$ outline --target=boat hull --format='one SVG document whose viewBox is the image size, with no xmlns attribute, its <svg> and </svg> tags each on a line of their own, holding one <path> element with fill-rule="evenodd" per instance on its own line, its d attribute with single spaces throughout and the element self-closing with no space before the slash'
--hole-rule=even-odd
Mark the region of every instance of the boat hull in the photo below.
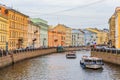
<svg viewBox="0 0 120 80">
<path fill-rule="evenodd" d="M 97 69 L 102 68 L 102 65 L 98 64 L 93 64 L 91 65 L 86 65 L 86 68 Z"/>
<path fill-rule="evenodd" d="M 73 59 L 77 57 L 75 56 L 66 56 L 66 58 L 73 58 Z"/>
<path fill-rule="evenodd" d="M 70 55 L 72 54 L 66 54 L 66 58 L 74 58 L 72 59 L 76 58 L 76 55 L 74 54 Z"/>
<path fill-rule="evenodd" d="M 80 63 L 81 67 L 84 68 L 97 69 L 98 69 L 102 68 L 103 64 L 85 64 L 81 62 Z"/>
</svg>

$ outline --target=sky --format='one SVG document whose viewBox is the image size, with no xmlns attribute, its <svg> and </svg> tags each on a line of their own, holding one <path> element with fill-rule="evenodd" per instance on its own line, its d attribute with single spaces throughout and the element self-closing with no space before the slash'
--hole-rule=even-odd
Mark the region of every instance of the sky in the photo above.
<svg viewBox="0 0 120 80">
<path fill-rule="evenodd" d="M 108 21 L 109 19 L 115 11 L 115 8 L 120 6 L 120 0 L 0 0 L 0 3 L 13 8 L 31 17 L 32 18 L 40 18 L 45 20 L 49 22 L 47 23 L 54 26 L 58 24 L 63 24 L 69 27 L 74 28 L 81 28 L 81 29 L 90 27 L 94 28 L 98 28 L 101 29 L 105 28 L 109 29 Z"/>
</svg>

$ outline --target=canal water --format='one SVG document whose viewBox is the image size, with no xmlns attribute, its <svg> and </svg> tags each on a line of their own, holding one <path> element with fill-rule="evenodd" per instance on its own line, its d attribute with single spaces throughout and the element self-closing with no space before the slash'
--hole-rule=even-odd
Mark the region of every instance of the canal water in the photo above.
<svg viewBox="0 0 120 80">
<path fill-rule="evenodd" d="M 85 55 L 90 55 L 90 52 L 88 51 L 76 51 L 77 57 L 76 59 L 66 59 L 65 53 L 61 53 L 48 55 L 31 59 L 30 60 L 26 60 L 22 62 L 20 62 L 14 65 L 15 66 L 10 66 L 0 70 L 0 80 L 120 80 L 120 66 L 115 65 L 106 63 L 105 64 L 103 68 L 103 69 L 94 70 L 90 69 L 82 69 L 79 63 L 82 56 Z"/>
</svg>

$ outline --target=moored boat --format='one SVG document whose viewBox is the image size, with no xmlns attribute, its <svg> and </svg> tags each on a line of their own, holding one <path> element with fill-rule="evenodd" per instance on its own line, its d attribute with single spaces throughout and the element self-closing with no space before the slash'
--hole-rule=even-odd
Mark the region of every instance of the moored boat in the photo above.
<svg viewBox="0 0 120 80">
<path fill-rule="evenodd" d="M 66 58 L 76 58 L 76 54 L 74 53 L 67 53 L 66 56 Z"/>
<path fill-rule="evenodd" d="M 80 60 L 80 64 L 82 68 L 86 68 L 97 69 L 102 68 L 103 64 L 103 62 L 102 58 L 93 57 L 83 56 L 81 62 Z"/>
</svg>

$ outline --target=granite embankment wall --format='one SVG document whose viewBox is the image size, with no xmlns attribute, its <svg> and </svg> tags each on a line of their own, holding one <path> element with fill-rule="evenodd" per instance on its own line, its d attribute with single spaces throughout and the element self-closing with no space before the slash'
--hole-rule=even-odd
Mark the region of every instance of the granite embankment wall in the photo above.
<svg viewBox="0 0 120 80">
<path fill-rule="evenodd" d="M 9 65 L 13 64 L 19 61 L 26 60 L 24 59 L 29 59 L 35 57 L 49 54 L 58 52 L 56 50 L 56 48 L 49 48 L 47 49 L 40 49 L 34 50 L 20 51 L 15 51 L 7 55 L 1 56 L 0 59 L 0 68 L 2 68 Z M 65 51 L 70 51 L 78 50 L 82 49 L 79 47 L 75 47 L 77 48 L 65 48 Z"/>
<path fill-rule="evenodd" d="M 103 61 L 115 64 L 120 65 L 120 51 L 118 50 L 92 50 L 91 52 L 91 56 L 98 57 L 103 59 Z"/>
</svg>

